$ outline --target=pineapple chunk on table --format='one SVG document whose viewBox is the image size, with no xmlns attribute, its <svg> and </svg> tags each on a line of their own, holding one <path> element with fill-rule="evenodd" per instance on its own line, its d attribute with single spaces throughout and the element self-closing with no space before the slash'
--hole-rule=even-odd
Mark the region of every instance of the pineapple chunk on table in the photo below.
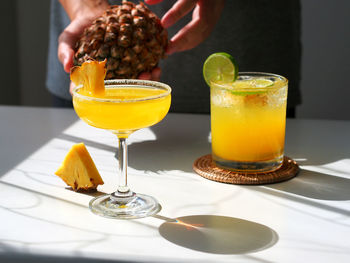
<svg viewBox="0 0 350 263">
<path fill-rule="evenodd" d="M 84 144 L 85 143 L 79 143 L 72 146 L 61 165 L 55 173 L 58 176 L 68 185 L 72 187 L 73 190 L 93 190 L 97 188 L 97 186 L 104 183 L 89 153 Z"/>
</svg>

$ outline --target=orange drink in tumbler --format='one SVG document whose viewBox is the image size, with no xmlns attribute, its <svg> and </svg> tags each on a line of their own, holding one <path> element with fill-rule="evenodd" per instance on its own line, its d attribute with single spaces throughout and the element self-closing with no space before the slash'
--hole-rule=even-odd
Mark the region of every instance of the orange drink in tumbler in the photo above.
<svg viewBox="0 0 350 263">
<path fill-rule="evenodd" d="M 212 155 L 213 159 L 217 166 L 236 171 L 251 173 L 272 171 L 277 169 L 282 165 L 284 148 L 285 132 L 286 111 L 287 89 L 288 83 L 287 79 L 279 75 L 264 73 L 240 73 L 236 81 L 231 82 L 221 81 L 211 81 L 210 85 L 211 93 L 211 121 Z"/>
</svg>

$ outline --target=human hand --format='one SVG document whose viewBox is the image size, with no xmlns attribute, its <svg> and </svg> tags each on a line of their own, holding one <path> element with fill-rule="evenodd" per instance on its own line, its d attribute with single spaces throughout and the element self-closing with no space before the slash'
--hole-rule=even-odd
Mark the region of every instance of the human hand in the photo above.
<svg viewBox="0 0 350 263">
<path fill-rule="evenodd" d="M 59 60 L 62 64 L 65 72 L 70 73 L 70 70 L 73 66 L 74 48 L 77 41 L 80 36 L 83 32 L 86 27 L 90 25 L 94 18 L 80 18 L 78 19 L 74 19 L 64 30 L 60 35 L 58 39 L 58 56 Z"/>
<path fill-rule="evenodd" d="M 71 68 L 73 65 L 74 47 L 76 42 L 86 27 L 90 25 L 94 18 L 90 17 L 84 17 L 86 18 L 81 18 L 73 20 L 68 26 L 61 34 L 58 41 L 59 42 L 58 47 L 58 57 L 63 66 L 65 71 L 69 73 Z M 160 67 L 156 67 L 152 72 L 144 72 L 139 75 L 139 79 L 159 81 L 161 72 Z"/>
<path fill-rule="evenodd" d="M 147 80 L 160 81 L 161 71 L 162 70 L 158 67 L 154 68 L 151 72 L 145 72 L 141 73 L 138 77 L 138 79 L 145 80 Z"/>
<path fill-rule="evenodd" d="M 83 32 L 86 27 L 87 27 L 109 7 L 108 1 L 80 0 L 60 0 L 61 3 L 68 15 L 72 22 L 63 30 L 58 39 L 58 56 L 59 60 L 62 64 L 65 72 L 70 73 L 70 70 L 73 66 L 74 48 L 77 41 Z M 138 79 L 153 80 L 159 80 L 161 71 L 160 68 L 156 68 L 151 72 L 145 72 L 140 74 Z M 70 92 L 74 86 L 74 85 L 71 81 L 70 88 Z"/>
<path fill-rule="evenodd" d="M 63 31 L 60 35 L 58 39 L 58 57 L 63 66 L 64 70 L 68 73 L 70 72 L 70 69 L 73 65 L 74 48 L 77 41 L 83 32 L 85 28 L 91 24 L 93 20 L 100 16 L 109 6 L 108 1 L 106 0 L 94 1 L 96 0 L 59 0 L 62 6 L 65 10 L 71 21 L 71 22 Z"/>
<path fill-rule="evenodd" d="M 192 11 L 192 19 L 189 23 L 173 36 L 169 43 L 166 53 L 170 54 L 191 49 L 197 46 L 209 36 L 218 20 L 223 9 L 225 0 L 218 0 L 214 1 L 210 0 L 178 0 L 167 12 L 161 19 L 161 23 L 164 28 L 169 28 L 187 14 Z M 145 0 L 145 3 L 152 5 L 162 2 L 164 0 Z"/>
</svg>

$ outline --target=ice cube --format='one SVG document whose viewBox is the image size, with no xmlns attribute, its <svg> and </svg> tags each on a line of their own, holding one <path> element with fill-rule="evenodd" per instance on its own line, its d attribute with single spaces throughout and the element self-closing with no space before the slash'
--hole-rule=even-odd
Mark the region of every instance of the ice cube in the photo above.
<svg viewBox="0 0 350 263">
<path fill-rule="evenodd" d="M 241 103 L 243 102 L 243 96 L 235 95 L 229 90 L 224 89 L 220 89 L 222 90 L 219 90 L 213 94 L 212 93 L 211 99 L 212 103 L 216 106 L 223 107 L 229 107 L 236 106 Z"/>
</svg>

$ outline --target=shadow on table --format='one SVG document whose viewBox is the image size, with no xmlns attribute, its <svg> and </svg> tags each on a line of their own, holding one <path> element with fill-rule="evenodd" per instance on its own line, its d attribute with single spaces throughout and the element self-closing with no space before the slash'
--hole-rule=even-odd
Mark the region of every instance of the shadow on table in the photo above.
<svg viewBox="0 0 350 263">
<path fill-rule="evenodd" d="M 303 159 L 303 161 L 298 162 L 302 165 L 310 165 L 314 166 L 323 165 L 339 161 L 339 160 L 348 159 L 350 155 L 349 148 L 350 150 L 350 141 L 348 138 L 350 133 L 349 124 L 347 121 L 335 121 L 337 120 L 330 121 L 306 119 L 287 119 L 285 147 L 286 154 L 291 157 L 298 159 Z"/>
<path fill-rule="evenodd" d="M 156 125 L 149 128 L 155 136 L 157 140 L 137 142 L 128 145 L 129 156 L 128 161 L 129 166 L 135 169 L 156 172 L 160 171 L 179 170 L 186 172 L 193 172 L 192 167 L 193 162 L 200 156 L 210 153 L 210 144 L 208 139 L 210 128 L 210 123 L 208 118 L 198 118 L 198 122 L 193 126 L 193 120 L 187 116 L 181 115 L 172 115 L 170 126 L 168 118 Z M 117 152 L 117 142 L 113 145 L 107 145 L 72 135 L 62 134 L 58 137 L 75 143 L 82 142 L 89 146 L 105 150 L 111 152 Z M 179 129 L 167 128 L 174 127 L 174 123 L 183 128 Z M 190 125 L 192 129 L 187 129 Z M 129 137 L 133 138 L 133 134 Z"/>
<path fill-rule="evenodd" d="M 197 215 L 180 217 L 175 219 L 170 219 L 157 215 L 153 217 L 166 220 L 159 228 L 160 235 L 167 240 L 180 246 L 198 251 L 216 254 L 243 254 L 255 252 L 267 249 L 276 244 L 278 240 L 278 235 L 274 230 L 264 225 L 250 221 L 237 218 L 223 216 L 209 215 Z"/>
<path fill-rule="evenodd" d="M 66 187 L 65 189 L 79 194 L 87 195 L 93 197 L 98 197 L 103 195 L 107 195 L 106 194 L 105 192 L 102 192 L 96 189 L 90 190 L 79 190 L 77 191 L 70 187 Z"/>
<path fill-rule="evenodd" d="M 24 253 L 13 252 L 7 253 L 3 253 L 3 255 L 0 251 L 0 261 L 2 263 L 24 263 L 22 262 L 29 263 L 73 263 L 103 263 L 116 262 L 116 261 L 112 260 L 96 259 L 91 259 L 84 257 L 79 257 L 73 256 L 75 257 L 51 256 L 42 256 Z M 117 262 L 119 263 L 133 262 L 135 261 L 130 261 L 118 260 Z M 1 251 L 2 246 L 1 242 L 0 245 L 0 249 Z"/>
<path fill-rule="evenodd" d="M 208 138 L 210 131 L 210 122 L 208 117 L 206 116 L 197 115 L 196 121 L 194 122 L 190 115 L 172 115 L 170 119 L 166 119 L 160 123 L 150 128 L 156 137 L 156 141 L 146 141 L 130 145 L 129 150 L 130 155 L 129 162 L 130 166 L 136 169 L 156 172 L 160 171 L 179 170 L 190 173 L 193 172 L 192 167 L 193 163 L 197 158 L 210 152 L 211 150 L 210 144 Z"/>
<path fill-rule="evenodd" d="M 343 201 L 350 200 L 350 179 L 340 177 L 318 172 L 301 169 L 296 177 L 288 181 L 280 183 L 263 186 L 266 188 L 294 194 L 310 198 L 322 200 L 328 200 Z"/>
<path fill-rule="evenodd" d="M 339 177 L 317 172 L 301 169 L 298 175 L 291 180 L 279 183 L 259 186 L 240 186 L 242 187 L 249 188 L 254 191 L 270 195 L 289 199 L 290 200 L 315 207 L 345 216 L 350 216 L 350 212 L 349 210 L 334 206 L 329 203 L 321 203 L 316 200 L 337 201 L 346 201 L 350 200 L 350 180 L 345 178 Z"/>
<path fill-rule="evenodd" d="M 1 108 L 0 114 L 0 118 L 5 125 L 1 125 L 1 134 L 0 143 L 3 153 L 0 160 L 0 178 L 52 139 L 57 137 L 64 130 L 75 122 L 76 122 L 77 118 L 71 109 L 56 109 L 46 108 L 45 110 L 33 107 L 10 107 Z"/>
</svg>

